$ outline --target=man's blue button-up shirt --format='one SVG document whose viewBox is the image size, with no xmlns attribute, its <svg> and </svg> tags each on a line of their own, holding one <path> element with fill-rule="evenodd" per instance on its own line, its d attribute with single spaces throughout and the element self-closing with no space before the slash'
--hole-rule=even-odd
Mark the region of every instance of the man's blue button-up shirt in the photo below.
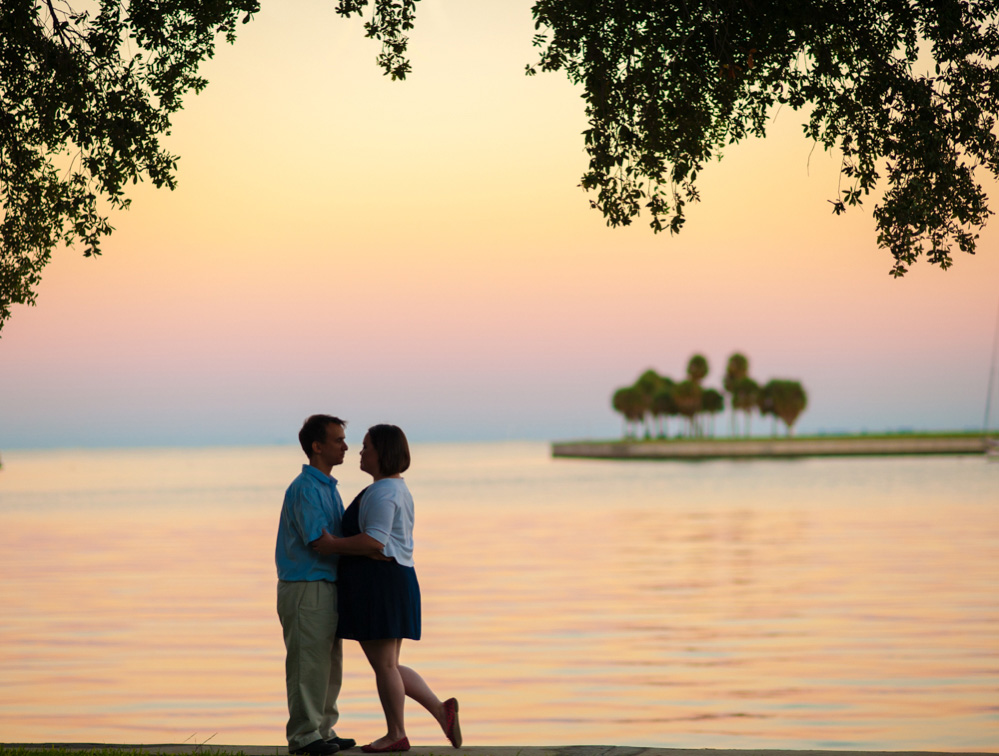
<svg viewBox="0 0 999 756">
<path fill-rule="evenodd" d="M 285 581 L 315 581 L 319 580 L 336 581 L 338 559 L 334 556 L 320 556 L 308 545 L 321 536 L 324 528 L 335 536 L 342 536 L 341 524 L 344 507 L 338 491 L 336 479 L 326 475 L 307 463 L 286 491 L 280 518 L 275 555 L 278 578 Z"/>
</svg>

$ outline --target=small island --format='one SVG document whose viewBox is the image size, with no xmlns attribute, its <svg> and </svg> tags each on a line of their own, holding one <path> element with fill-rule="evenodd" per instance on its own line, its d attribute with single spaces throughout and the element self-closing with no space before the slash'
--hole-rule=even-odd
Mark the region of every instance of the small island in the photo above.
<svg viewBox="0 0 999 756">
<path fill-rule="evenodd" d="M 688 362 L 686 379 L 677 382 L 650 369 L 643 372 L 633 384 L 615 390 L 610 403 L 623 419 L 623 434 L 620 440 L 585 440 L 553 442 L 552 457 L 601 459 L 666 460 L 697 460 L 771 458 L 784 459 L 823 456 L 965 455 L 999 455 L 999 441 L 994 434 L 976 431 L 924 433 L 910 432 L 794 436 L 793 426 L 807 406 L 807 394 L 799 380 L 773 379 L 761 385 L 749 376 L 749 361 L 738 351 L 728 359 L 722 391 L 702 385 L 710 370 L 706 357 L 695 353 Z M 731 425 L 730 436 L 715 438 L 715 418 L 726 408 L 725 393 L 729 398 Z M 751 432 L 754 415 L 771 418 L 769 436 L 753 436 Z M 778 420 L 786 430 L 782 437 L 777 434 Z"/>
<path fill-rule="evenodd" d="M 905 433 L 858 435 L 825 435 L 750 439 L 734 438 L 647 440 L 565 441 L 552 443 L 552 456 L 564 458 L 663 460 L 688 460 L 775 458 L 782 459 L 827 456 L 964 455 L 999 454 L 996 438 L 977 432 L 954 432 L 950 433 Z"/>
</svg>

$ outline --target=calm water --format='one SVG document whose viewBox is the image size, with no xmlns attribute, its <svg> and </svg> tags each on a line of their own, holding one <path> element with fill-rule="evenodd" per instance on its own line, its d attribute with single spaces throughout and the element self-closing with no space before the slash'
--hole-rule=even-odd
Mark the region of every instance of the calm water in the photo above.
<svg viewBox="0 0 999 756">
<path fill-rule="evenodd" d="M 978 458 L 874 459 L 689 464 L 551 461 L 543 444 L 417 445 L 407 478 L 417 503 L 417 565 L 424 593 L 424 640 L 403 645 L 404 661 L 420 669 L 442 697 L 459 696 L 468 745 L 599 744 L 688 747 L 996 750 L 999 746 L 999 464 Z M 301 465 L 300 450 L 277 447 L 241 449 L 7 452 L 0 478 L 0 742 L 59 741 L 154 743 L 209 740 L 217 744 L 282 744 L 285 715 L 282 642 L 276 614 L 273 542 L 282 493 Z M 373 680 L 356 644 L 348 643 L 340 733 L 364 742 L 384 733 Z M 429 715 L 409 705 L 409 737 L 420 746 L 444 741 Z M 348 500 L 366 482 L 356 465 L 357 443 L 336 473 Z"/>
</svg>

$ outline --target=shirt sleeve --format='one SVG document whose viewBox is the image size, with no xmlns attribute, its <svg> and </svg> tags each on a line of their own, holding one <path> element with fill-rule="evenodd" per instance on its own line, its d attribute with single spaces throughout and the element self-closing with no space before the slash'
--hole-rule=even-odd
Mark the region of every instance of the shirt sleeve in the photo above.
<svg viewBox="0 0 999 756">
<path fill-rule="evenodd" d="M 322 529 L 330 526 L 329 516 L 323 504 L 320 493 L 315 486 L 306 485 L 299 488 L 295 502 L 293 520 L 294 526 L 304 542 L 308 544 L 322 536 Z"/>
<path fill-rule="evenodd" d="M 363 500 L 359 516 L 359 525 L 362 532 L 373 538 L 384 546 L 389 540 L 398 505 L 394 495 L 394 489 L 378 487 L 368 491 Z"/>
</svg>

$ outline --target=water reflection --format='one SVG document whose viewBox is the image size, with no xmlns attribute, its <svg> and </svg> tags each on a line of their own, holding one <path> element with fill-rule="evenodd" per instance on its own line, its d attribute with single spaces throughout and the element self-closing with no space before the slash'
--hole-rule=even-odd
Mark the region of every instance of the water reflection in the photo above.
<svg viewBox="0 0 999 756">
<path fill-rule="evenodd" d="M 977 459 L 857 460 L 679 465 L 552 461 L 542 445 L 486 444 L 417 447 L 408 480 L 417 500 L 417 563 L 425 593 L 424 640 L 403 650 L 441 693 L 461 697 L 466 740 L 473 745 L 582 743 L 690 747 L 990 750 L 999 744 L 995 691 L 999 680 L 998 467 Z M 174 742 L 212 738 L 213 743 L 281 744 L 284 720 L 283 650 L 274 605 L 273 536 L 281 494 L 301 463 L 296 449 L 265 449 L 8 452 L 0 479 L 2 602 L 0 625 L 0 733 L 4 741 Z M 369 671 L 355 644 L 348 644 L 343 733 L 364 741 L 380 734 L 381 718 Z M 413 712 L 411 738 L 421 745 L 443 740 L 434 722 Z M 336 471 L 349 495 L 366 481 L 352 466 Z"/>
</svg>

